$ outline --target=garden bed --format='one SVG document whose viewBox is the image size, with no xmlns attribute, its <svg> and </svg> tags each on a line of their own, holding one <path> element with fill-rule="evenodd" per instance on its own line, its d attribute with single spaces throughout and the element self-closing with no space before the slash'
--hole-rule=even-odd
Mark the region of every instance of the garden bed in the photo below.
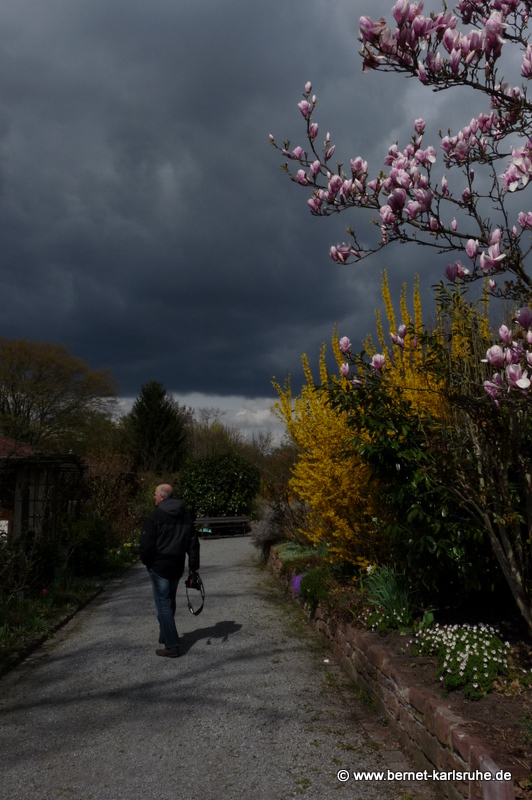
<svg viewBox="0 0 532 800">
<path fill-rule="evenodd" d="M 371 694 L 381 712 L 386 716 L 399 738 L 421 769 L 448 771 L 502 770 L 511 773 L 512 781 L 441 782 L 440 788 L 450 799 L 473 798 L 510 800 L 514 797 L 532 799 L 532 691 L 530 681 L 517 679 L 532 669 L 532 644 L 528 636 L 523 636 L 519 624 L 506 623 L 502 634 L 510 641 L 512 660 L 517 674 L 504 684 L 501 680 L 495 690 L 479 700 L 469 700 L 460 689 L 444 696 L 437 674 L 437 658 L 413 655 L 411 645 L 412 635 L 398 632 L 379 633 L 365 630 L 354 620 L 339 619 L 319 605 L 315 611 L 305 608 L 317 629 L 329 639 L 337 658 L 356 684 Z M 280 575 L 281 562 L 272 550 L 269 561 L 270 569 Z M 289 575 L 285 574 L 282 579 L 295 598 Z"/>
</svg>

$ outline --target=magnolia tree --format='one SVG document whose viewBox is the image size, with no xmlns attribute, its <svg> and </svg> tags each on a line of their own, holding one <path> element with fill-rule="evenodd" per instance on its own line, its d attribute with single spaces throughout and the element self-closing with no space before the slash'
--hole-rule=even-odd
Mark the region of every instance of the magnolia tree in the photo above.
<svg viewBox="0 0 532 800">
<path fill-rule="evenodd" d="M 393 20 L 360 18 L 363 70 L 404 73 L 435 92 L 464 87 L 486 99 L 486 109 L 456 133 L 441 134 L 439 143 L 425 141 L 425 120 L 414 119 L 412 137 L 405 147 L 392 142 L 383 158 L 383 170 L 370 176 L 367 162 L 361 154 L 351 158 L 347 169 L 335 160 L 335 147 L 329 134 L 319 137 L 319 124 L 315 116 L 317 100 L 308 82 L 298 106 L 306 126 L 307 146 L 278 145 L 271 134 L 270 142 L 281 151 L 289 177 L 311 194 L 307 202 L 313 216 L 325 216 L 354 209 L 375 212 L 372 221 L 379 229 L 372 241 L 353 226 L 348 228 L 349 241 L 331 246 L 330 257 L 339 264 L 357 263 L 395 242 L 424 245 L 450 257 L 444 275 L 450 283 L 465 284 L 484 278 L 493 295 L 513 302 L 515 329 L 501 328 L 500 341 L 489 349 L 484 360 L 492 371 L 484 383 L 484 390 L 493 402 L 492 413 L 502 415 L 505 409 L 522 426 L 528 426 L 530 380 L 528 376 L 532 361 L 532 279 L 526 268 L 531 249 L 532 213 L 527 207 L 526 190 L 532 175 L 532 104 L 528 99 L 527 81 L 532 77 L 532 51 L 528 31 L 532 0 L 460 0 L 452 11 L 424 14 L 423 2 L 397 1 L 392 10 Z M 530 596 L 530 531 L 532 527 L 532 470 L 525 452 L 514 453 L 517 467 L 523 471 L 523 498 L 510 488 L 511 478 L 506 461 L 499 469 L 504 503 L 486 519 L 482 498 L 488 502 L 485 470 L 480 468 L 479 489 L 474 500 L 474 512 L 483 520 L 495 553 L 522 612 L 532 630 L 532 602 Z M 474 451 L 492 470 L 494 454 L 473 424 Z M 386 354 L 374 354 L 368 369 L 376 374 L 386 370 Z M 400 345 L 407 330 L 398 330 L 396 336 Z M 516 72 L 509 83 L 501 72 Z M 341 371 L 349 376 L 348 361 Z"/>
<path fill-rule="evenodd" d="M 271 134 L 270 139 L 287 160 L 284 166 L 292 180 L 312 193 L 307 202 L 313 215 L 324 216 L 356 208 L 376 211 L 379 216 L 371 221 L 381 228 L 377 243 L 365 245 L 357 228 L 347 228 L 352 241 L 331 246 L 330 257 L 339 264 L 359 262 L 393 242 L 410 242 L 428 247 L 453 257 L 444 272 L 449 281 L 468 282 L 487 277 L 494 296 L 510 298 L 524 306 L 532 293 L 532 279 L 525 266 L 531 247 L 532 212 L 525 209 L 510 213 L 507 194 L 518 194 L 525 190 L 532 175 L 532 104 L 528 99 L 526 82 L 532 75 L 532 45 L 528 43 L 529 0 L 460 0 L 454 11 L 423 16 L 423 4 L 399 0 L 392 9 L 395 26 L 389 26 L 383 18 L 373 22 L 367 15 L 360 18 L 363 70 L 392 71 L 414 76 L 423 86 L 439 91 L 463 86 L 486 96 L 486 110 L 454 135 L 440 136 L 439 148 L 424 141 L 425 120 L 415 119 L 412 140 L 402 149 L 393 142 L 383 160 L 385 169 L 372 178 L 362 155 L 351 158 L 347 172 L 340 163 L 333 167 L 335 147 L 328 132 L 322 148 L 318 147 L 319 125 L 314 117 L 317 101 L 309 81 L 299 107 L 306 124 L 307 149 L 298 146 L 291 150 L 289 141 L 279 148 Z M 499 73 L 499 64 L 506 45 L 521 50 L 520 60 L 508 59 L 510 66 L 519 62 L 521 86 L 510 86 Z M 513 361 L 512 379 L 526 367 L 526 360 Z M 520 389 L 529 388 L 527 375 L 520 374 Z M 438 160 L 443 168 L 435 175 Z M 485 174 L 474 178 L 479 169 Z"/>
</svg>

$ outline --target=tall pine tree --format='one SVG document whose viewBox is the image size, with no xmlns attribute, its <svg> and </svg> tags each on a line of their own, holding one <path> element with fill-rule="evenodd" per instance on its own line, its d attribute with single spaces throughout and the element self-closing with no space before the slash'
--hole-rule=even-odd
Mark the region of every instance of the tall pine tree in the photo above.
<svg viewBox="0 0 532 800">
<path fill-rule="evenodd" d="M 189 422 L 189 412 L 168 395 L 164 386 L 160 382 L 152 381 L 144 385 L 130 412 L 124 420 L 135 468 L 139 471 L 148 471 L 161 476 L 166 476 L 179 470 L 186 454 Z"/>
</svg>

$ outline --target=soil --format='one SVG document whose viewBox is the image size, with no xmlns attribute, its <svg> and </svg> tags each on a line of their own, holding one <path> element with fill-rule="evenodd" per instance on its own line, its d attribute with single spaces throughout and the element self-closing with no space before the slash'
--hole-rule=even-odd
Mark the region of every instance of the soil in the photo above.
<svg viewBox="0 0 532 800">
<path fill-rule="evenodd" d="M 530 672 L 532 668 L 532 640 L 519 624 L 514 622 L 498 624 L 504 639 L 510 642 L 513 667 L 512 674 L 504 681 L 498 681 L 491 692 L 479 700 L 470 700 L 459 690 L 444 695 L 437 674 L 437 660 L 432 657 L 413 656 L 410 645 L 413 636 L 395 631 L 379 635 L 379 642 L 393 657 L 393 663 L 404 673 L 415 671 L 415 684 L 426 688 L 437 696 L 444 696 L 449 707 L 467 722 L 464 727 L 472 734 L 488 745 L 493 745 L 499 766 L 512 771 L 516 788 L 516 797 L 532 800 L 532 682 Z"/>
</svg>

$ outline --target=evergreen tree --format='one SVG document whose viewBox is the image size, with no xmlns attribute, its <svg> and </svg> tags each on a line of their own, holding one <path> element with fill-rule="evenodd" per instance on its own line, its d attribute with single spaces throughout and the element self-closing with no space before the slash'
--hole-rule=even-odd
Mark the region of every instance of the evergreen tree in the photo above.
<svg viewBox="0 0 532 800">
<path fill-rule="evenodd" d="M 186 454 L 189 423 L 189 413 L 186 408 L 181 408 L 177 402 L 167 394 L 165 387 L 160 382 L 152 381 L 143 385 L 130 413 L 126 416 L 124 423 L 135 468 L 140 471 L 149 471 L 161 476 L 178 471 Z"/>
</svg>

